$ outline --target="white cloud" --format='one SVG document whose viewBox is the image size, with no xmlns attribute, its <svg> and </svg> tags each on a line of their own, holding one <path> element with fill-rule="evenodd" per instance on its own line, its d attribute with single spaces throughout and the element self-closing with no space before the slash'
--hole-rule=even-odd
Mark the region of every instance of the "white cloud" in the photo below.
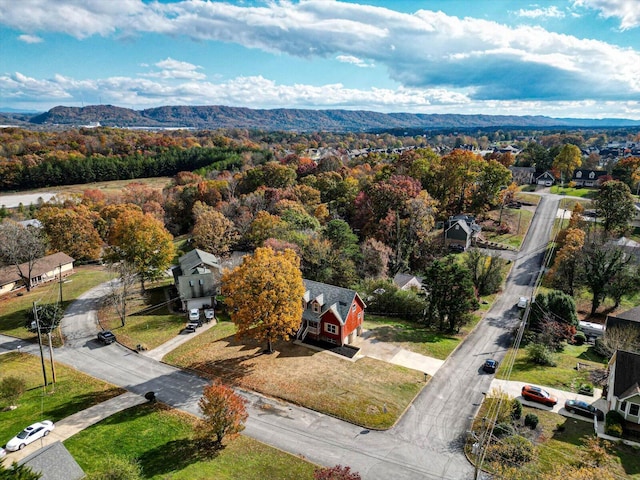
<svg viewBox="0 0 640 480">
<path fill-rule="evenodd" d="M 357 57 L 350 55 L 338 55 L 336 58 L 339 62 L 352 64 L 358 67 L 365 68 L 373 67 L 376 66 Z"/>
<path fill-rule="evenodd" d="M 386 67 L 390 78 L 408 89 L 462 91 L 472 100 L 510 101 L 514 99 L 534 101 L 542 100 L 575 101 L 598 98 L 604 100 L 636 100 L 640 94 L 640 55 L 638 51 L 598 41 L 550 32 L 540 27 L 519 26 L 515 27 L 480 19 L 451 17 L 442 12 L 419 10 L 412 14 L 398 12 L 384 8 L 340 1 L 314 0 L 296 1 L 272 0 L 246 6 L 200 0 L 182 0 L 166 3 L 137 0 L 20 0 L 0 0 L 0 23 L 30 33 L 44 31 L 61 32 L 79 38 L 95 35 L 136 35 L 149 32 L 174 36 L 183 36 L 203 42 L 214 41 L 230 42 L 269 52 L 307 58 L 334 58 L 361 66 L 360 59 L 367 59 L 368 64 Z M 181 62 L 173 63 L 168 59 L 143 76 L 148 79 L 203 81 L 206 77 L 197 66 Z M 603 15 L 620 15 L 626 26 L 632 25 L 634 0 L 574 0 L 574 5 L 600 9 Z M 552 7 L 539 10 L 547 15 L 560 15 L 561 11 Z"/>
<path fill-rule="evenodd" d="M 555 6 L 544 8 L 524 9 L 520 9 L 514 13 L 518 16 L 528 18 L 564 18 L 565 14 L 559 8 Z"/>
<path fill-rule="evenodd" d="M 601 16 L 605 18 L 615 17 L 620 19 L 620 28 L 623 30 L 634 28 L 640 26 L 640 6 L 637 0 L 574 0 L 574 5 L 588 8 L 598 10 Z"/>
<path fill-rule="evenodd" d="M 18 40 L 28 44 L 34 44 L 43 42 L 42 38 L 35 35 L 31 35 L 23 34 L 18 37 Z"/>
<path fill-rule="evenodd" d="M 142 76 L 154 78 L 173 79 L 181 79 L 202 80 L 206 78 L 206 74 L 196 71 L 203 68 L 200 66 L 194 65 L 190 63 L 176 60 L 169 57 L 155 64 L 160 70 L 144 74 Z M 146 64 L 142 66 L 147 66 Z"/>
</svg>

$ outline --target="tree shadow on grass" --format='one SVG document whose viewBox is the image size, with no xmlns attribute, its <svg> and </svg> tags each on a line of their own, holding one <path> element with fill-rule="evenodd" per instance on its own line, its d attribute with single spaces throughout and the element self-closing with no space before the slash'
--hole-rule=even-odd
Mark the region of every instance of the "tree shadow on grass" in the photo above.
<svg viewBox="0 0 640 480">
<path fill-rule="evenodd" d="M 255 357 L 255 355 L 245 355 L 242 356 L 212 361 L 199 362 L 189 365 L 189 368 L 195 370 L 209 378 L 220 378 L 226 383 L 235 386 L 241 383 L 241 380 L 252 373 L 255 368 L 247 362 Z"/>
<path fill-rule="evenodd" d="M 209 445 L 203 445 L 202 442 L 196 439 L 184 438 L 185 439 L 174 440 L 147 451 L 138 457 L 146 479 L 179 471 L 194 463 L 198 462 L 211 460 L 216 458 L 224 447 L 216 448 Z"/>
<path fill-rule="evenodd" d="M 121 393 L 120 389 L 112 389 L 99 392 L 83 394 L 79 394 L 72 397 L 68 401 L 53 408 L 47 409 L 43 412 L 46 417 L 55 422 L 70 416 L 75 413 L 105 401 L 116 396 L 114 393 Z M 48 393 L 45 395 L 56 395 L 54 390 L 52 393 Z M 49 385 L 47 388 L 51 391 L 53 385 Z"/>
</svg>

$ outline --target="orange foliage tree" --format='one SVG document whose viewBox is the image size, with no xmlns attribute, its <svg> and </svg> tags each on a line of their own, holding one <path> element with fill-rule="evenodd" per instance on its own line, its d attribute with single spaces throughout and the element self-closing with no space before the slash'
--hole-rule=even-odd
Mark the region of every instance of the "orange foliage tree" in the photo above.
<svg viewBox="0 0 640 480">
<path fill-rule="evenodd" d="M 198 403 L 203 415 L 202 419 L 196 424 L 196 433 L 199 438 L 212 443 L 216 448 L 220 446 L 225 437 L 232 438 L 236 436 L 245 428 L 244 423 L 248 417 L 245 406 L 246 400 L 234 392 L 232 388 L 219 382 L 215 382 L 205 387 L 201 398 Z"/>
<path fill-rule="evenodd" d="M 222 279 L 223 293 L 232 320 L 238 328 L 238 335 L 252 337 L 259 341 L 267 341 L 267 350 L 270 354 L 273 350 L 272 342 L 278 339 L 288 340 L 300 327 L 303 312 L 302 299 L 305 291 L 299 265 L 299 258 L 293 251 L 288 249 L 283 252 L 276 252 L 270 248 L 258 248 L 252 256 L 245 256 L 241 265 L 230 271 L 225 272 Z"/>
</svg>

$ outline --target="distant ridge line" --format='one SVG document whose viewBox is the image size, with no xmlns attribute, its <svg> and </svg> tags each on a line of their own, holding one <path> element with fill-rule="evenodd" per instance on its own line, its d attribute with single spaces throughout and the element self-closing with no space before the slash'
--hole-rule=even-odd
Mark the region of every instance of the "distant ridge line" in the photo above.
<svg viewBox="0 0 640 480">
<path fill-rule="evenodd" d="M 546 128 L 579 127 L 583 128 L 624 127 L 640 127 L 640 121 L 624 119 L 591 119 L 557 118 L 542 116 L 438 114 L 382 113 L 373 111 L 336 109 L 316 110 L 278 108 L 274 109 L 255 109 L 217 105 L 211 106 L 167 106 L 137 110 L 108 105 L 93 105 L 82 107 L 57 106 L 47 112 L 31 116 L 22 114 L 20 120 L 32 125 L 88 126 L 97 124 L 112 127 L 217 129 L 230 128 L 255 129 L 270 131 L 294 131 L 369 132 L 396 129 L 425 130 L 483 128 Z M 0 114 L 0 124 L 2 118 L 11 114 Z"/>
</svg>

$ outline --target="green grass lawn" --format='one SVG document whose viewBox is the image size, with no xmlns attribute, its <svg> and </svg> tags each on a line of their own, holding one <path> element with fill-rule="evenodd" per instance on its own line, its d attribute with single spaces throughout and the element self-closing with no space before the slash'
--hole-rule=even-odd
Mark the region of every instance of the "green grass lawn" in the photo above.
<svg viewBox="0 0 640 480">
<path fill-rule="evenodd" d="M 47 385 L 46 392 L 43 388 L 43 377 L 40 359 L 29 354 L 13 352 L 0 355 L 0 380 L 9 376 L 16 376 L 24 379 L 28 390 L 17 400 L 18 409 L 2 411 L 9 405 L 6 401 L 0 401 L 0 445 L 4 445 L 12 437 L 25 427 L 37 421 L 48 419 L 55 422 L 79 411 L 118 395 L 125 391 L 83 374 L 60 363 L 56 363 L 56 385 Z M 52 380 L 50 363 L 46 360 L 45 364 L 48 381 Z"/>
<path fill-rule="evenodd" d="M 521 348 L 517 352 L 509 380 L 542 385 L 576 392 L 581 383 L 592 383 L 590 376 L 590 370 L 606 369 L 606 363 L 595 354 L 592 347 L 588 345 L 577 346 L 567 345 L 563 352 L 555 354 L 556 367 L 551 367 L 536 365 L 529 362 L 526 357 L 527 353 L 525 348 Z M 512 357 L 515 351 L 511 350 L 498 372 L 498 378 L 504 379 L 504 367 Z M 578 362 L 589 365 L 589 368 L 575 369 Z"/>
<path fill-rule="evenodd" d="M 59 299 L 59 283 L 54 281 L 37 287 L 28 292 L 23 290 L 17 294 L 9 294 L 0 298 L 0 333 L 20 338 L 35 340 L 36 336 L 28 331 L 24 327 L 26 319 L 25 315 L 27 310 L 32 309 L 33 303 L 37 301 L 40 305 L 51 303 L 56 303 Z M 71 302 L 90 289 L 112 278 L 113 274 L 103 267 L 97 266 L 80 266 L 75 268 L 75 273 L 64 280 L 62 286 L 63 308 L 67 308 Z"/>
<path fill-rule="evenodd" d="M 65 445 L 89 477 L 106 469 L 106 456 L 115 455 L 137 460 L 142 468 L 144 479 L 216 479 L 220 480 L 311 479 L 315 466 L 304 460 L 243 436 L 225 443 L 225 448 L 214 454 L 207 454 L 199 449 L 192 436 L 194 418 L 157 403 L 142 405 L 123 411 L 88 428 L 65 441 Z"/>
<path fill-rule="evenodd" d="M 401 319 L 379 316 L 367 315 L 363 323 L 364 329 L 371 331 L 371 338 L 384 342 L 396 344 L 411 351 L 427 356 L 445 360 L 461 341 L 460 337 L 437 332 L 418 323 Z"/>
<path fill-rule="evenodd" d="M 139 343 L 150 349 L 155 348 L 179 334 L 186 324 L 186 315 L 172 312 L 167 304 L 167 297 L 165 292 L 170 282 L 166 280 L 149 286 L 144 295 L 134 295 L 128 301 L 127 309 L 132 313 L 127 316 L 125 326 L 122 326 L 120 319 L 112 307 L 107 304 L 99 313 L 99 320 L 103 328 L 112 330 L 116 335 L 119 342 L 130 348 L 135 348 Z M 180 302 L 174 302 L 176 306 Z"/>
<path fill-rule="evenodd" d="M 238 339 L 234 336 L 235 326 L 230 322 L 224 321 L 202 333 L 165 356 L 164 361 L 174 365 L 196 371 L 207 378 L 219 379 L 233 386 L 255 391 L 337 417 L 368 428 L 383 429 L 391 427 L 425 385 L 423 372 L 406 368 L 371 358 L 361 358 L 354 362 L 331 353 L 318 351 L 290 342 L 274 342 L 274 354 L 264 355 L 265 344 L 256 342 L 248 338 Z"/>
<path fill-rule="evenodd" d="M 550 188 L 550 193 L 570 196 L 586 198 L 594 198 L 597 194 L 599 190 L 592 188 L 575 188 L 563 187 L 559 185 L 555 185 Z"/>
</svg>

